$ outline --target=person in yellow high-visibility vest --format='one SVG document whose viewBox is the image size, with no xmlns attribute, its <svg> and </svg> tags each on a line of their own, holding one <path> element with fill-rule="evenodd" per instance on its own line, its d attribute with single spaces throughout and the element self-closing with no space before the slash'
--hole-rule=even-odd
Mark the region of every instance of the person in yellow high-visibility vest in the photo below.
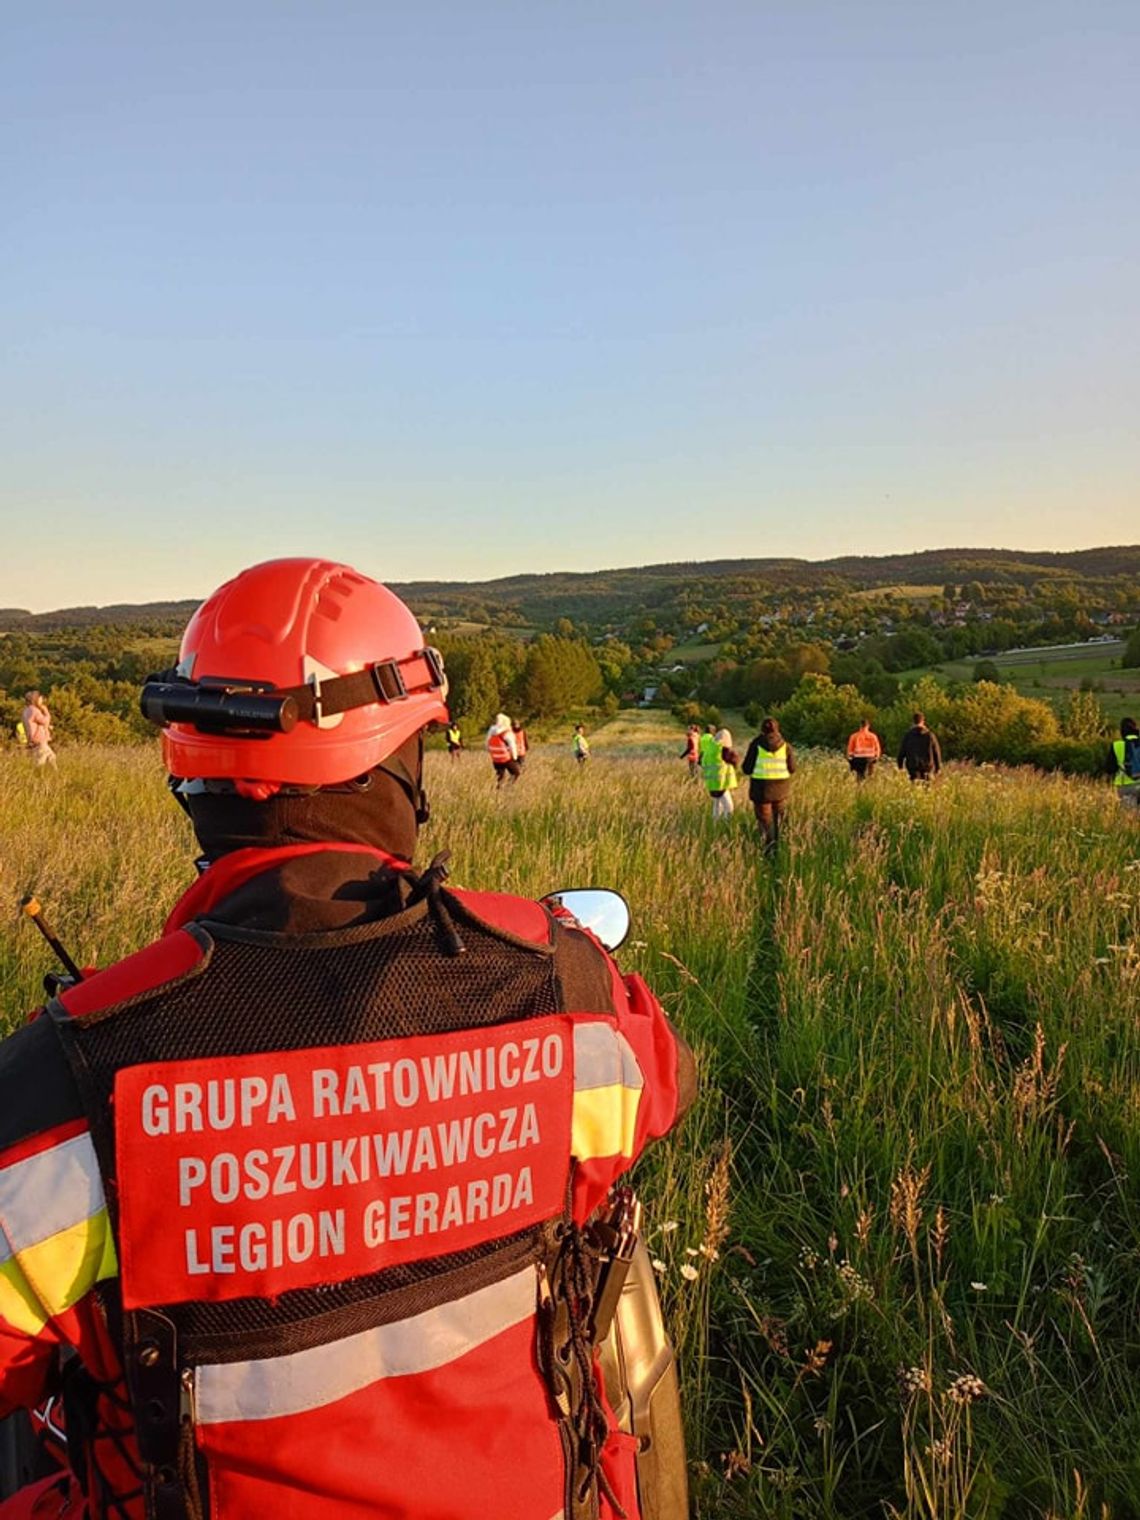
<svg viewBox="0 0 1140 1520">
<path fill-rule="evenodd" d="M 1135 719 L 1127 717 L 1121 720 L 1120 737 L 1112 742 L 1106 762 L 1106 770 L 1110 774 L 1119 801 L 1123 806 L 1140 807 L 1140 730 Z"/>
<path fill-rule="evenodd" d="M 745 756 L 743 771 L 750 781 L 750 799 L 754 807 L 766 854 L 774 853 L 779 841 L 781 825 L 791 787 L 791 778 L 797 768 L 793 749 L 781 733 L 776 719 L 769 717 L 763 720 L 759 734 L 753 739 Z"/>
<path fill-rule="evenodd" d="M 734 810 L 732 793 L 739 784 L 736 769 L 740 758 L 734 749 L 731 733 L 722 727 L 714 736 L 714 744 L 706 746 L 701 762 L 702 777 L 712 799 L 712 814 L 715 819 L 731 817 Z"/>
</svg>

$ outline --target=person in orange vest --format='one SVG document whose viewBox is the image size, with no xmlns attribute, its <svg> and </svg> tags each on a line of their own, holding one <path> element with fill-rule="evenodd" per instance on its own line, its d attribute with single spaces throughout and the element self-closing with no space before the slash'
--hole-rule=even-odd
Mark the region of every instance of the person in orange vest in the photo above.
<svg viewBox="0 0 1140 1520">
<path fill-rule="evenodd" d="M 865 781 L 873 772 L 876 763 L 882 756 L 882 747 L 879 738 L 871 729 L 869 718 L 863 718 L 858 729 L 850 735 L 847 746 L 847 755 L 850 768 L 860 782 Z"/>
<path fill-rule="evenodd" d="M 497 791 L 509 779 L 512 784 L 517 781 L 521 773 L 517 745 L 510 717 L 503 713 L 498 713 L 489 728 L 486 737 L 486 746 L 492 762 Z"/>
<path fill-rule="evenodd" d="M 628 976 L 567 911 L 510 895 L 449 888 L 443 855 L 424 870 L 411 865 L 427 804 L 423 786 L 424 729 L 447 720 L 445 668 L 410 611 L 387 587 L 335 562 L 296 558 L 254 566 L 218 589 L 189 620 L 176 668 L 145 685 L 142 710 L 161 730 L 164 763 L 203 852 L 201 873 L 173 908 L 160 939 L 121 962 L 77 980 L 0 1047 L 0 1415 L 37 1406 L 64 1381 L 70 1468 L 0 1503 L 0 1520 L 189 1520 L 193 1517 L 432 1520 L 638 1519 L 639 1439 L 618 1429 L 596 1358 L 616 1244 L 592 1226 L 617 1212 L 610 1190 L 651 1141 L 669 1132 L 694 1096 L 693 1056 L 642 979 Z"/>
<path fill-rule="evenodd" d="M 529 747 L 528 735 L 523 725 L 519 721 L 513 720 L 511 727 L 516 746 L 518 764 L 521 770 L 525 763 Z"/>
<path fill-rule="evenodd" d="M 700 779 L 702 772 L 699 741 L 700 739 L 700 727 L 696 724 L 691 724 L 687 727 L 685 748 L 681 751 L 681 758 L 687 762 L 690 779 Z"/>
</svg>

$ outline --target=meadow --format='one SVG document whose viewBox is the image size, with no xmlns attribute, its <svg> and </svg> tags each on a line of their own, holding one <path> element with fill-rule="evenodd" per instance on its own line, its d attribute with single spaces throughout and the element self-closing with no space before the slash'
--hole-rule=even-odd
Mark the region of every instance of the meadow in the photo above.
<svg viewBox="0 0 1140 1520">
<path fill-rule="evenodd" d="M 1122 642 L 1111 645 L 1086 646 L 1048 651 L 1012 651 L 992 657 L 1003 681 L 1012 684 L 1022 695 L 1048 701 L 1060 710 L 1070 693 L 1085 685 L 1095 690 L 1099 704 L 1114 728 L 1123 716 L 1135 716 L 1140 708 L 1140 670 L 1121 667 Z M 900 678 L 905 684 L 930 674 L 941 683 L 971 681 L 977 660 L 972 658 L 902 672 Z"/>
<path fill-rule="evenodd" d="M 638 1168 L 650 1247 L 681 1358 L 696 1516 L 798 1520 L 881 1515 L 1089 1520 L 1140 1515 L 1140 1037 L 1140 832 L 1103 785 L 1029 772 L 952 765 L 930 790 L 912 789 L 892 767 L 858 789 L 836 755 L 804 755 L 783 855 L 761 859 L 748 809 L 714 828 L 706 795 L 677 757 L 679 731 L 649 716 L 622 715 L 579 771 L 563 745 L 536 749 L 520 784 L 496 796 L 484 757 L 428 757 L 433 813 L 421 857 L 449 847 L 456 882 L 537 896 L 560 887 L 610 884 L 629 897 L 634 927 L 619 959 L 645 975 L 699 1054 L 702 1096 L 683 1127 Z M 20 893 L 35 889 L 77 959 L 105 963 L 148 939 L 191 874 L 192 839 L 166 790 L 155 750 L 64 749 L 56 776 L 36 774 L 17 752 L 0 753 L 0 987 L 8 1026 L 36 1001 L 47 950 L 16 910 Z"/>
</svg>

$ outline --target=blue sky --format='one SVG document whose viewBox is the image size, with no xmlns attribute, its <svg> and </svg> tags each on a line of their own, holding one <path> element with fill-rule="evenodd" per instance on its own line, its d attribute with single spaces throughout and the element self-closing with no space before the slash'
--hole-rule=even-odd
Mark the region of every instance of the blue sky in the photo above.
<svg viewBox="0 0 1140 1520">
<path fill-rule="evenodd" d="M 870 553 L 953 544 L 1056 548 L 1139 539 L 1140 6 L 1116 1 L 924 4 L 891 0 L 514 3 L 364 0 L 200 0 L 193 6 L 37 0 L 0 24 L 3 237 L 0 241 L 0 604 L 32 607 L 203 594 L 243 563 L 281 553 L 331 553 L 386 579 L 456 578 L 736 555 Z"/>
</svg>

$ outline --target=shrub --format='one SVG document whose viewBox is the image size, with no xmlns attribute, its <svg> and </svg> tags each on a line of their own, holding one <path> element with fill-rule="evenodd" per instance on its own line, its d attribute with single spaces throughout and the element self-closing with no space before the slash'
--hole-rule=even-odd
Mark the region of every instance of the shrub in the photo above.
<svg viewBox="0 0 1140 1520">
<path fill-rule="evenodd" d="M 808 674 L 801 681 L 795 692 L 779 709 L 780 727 L 799 743 L 843 746 L 864 715 L 869 716 L 873 710 L 865 698 L 851 685 L 836 686 L 827 675 Z"/>
<path fill-rule="evenodd" d="M 1106 751 L 1106 740 L 1062 736 L 1039 746 L 1025 758 L 1043 770 L 1063 771 L 1069 774 L 1093 777 L 1104 774 Z"/>
</svg>

